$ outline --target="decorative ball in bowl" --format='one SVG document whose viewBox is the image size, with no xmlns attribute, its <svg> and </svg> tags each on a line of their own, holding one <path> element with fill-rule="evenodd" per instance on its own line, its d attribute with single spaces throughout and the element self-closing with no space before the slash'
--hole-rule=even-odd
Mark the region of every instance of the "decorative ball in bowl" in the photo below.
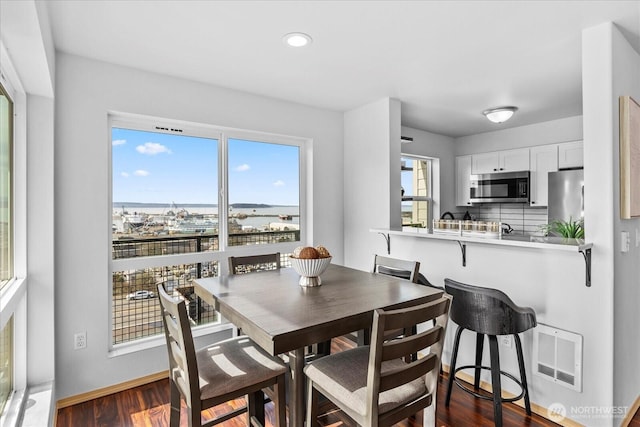
<svg viewBox="0 0 640 427">
<path fill-rule="evenodd" d="M 290 258 L 293 269 L 301 276 L 299 285 L 305 287 L 316 287 L 321 285 L 321 280 L 320 275 L 326 270 L 330 263 L 332 258 L 326 248 L 320 246 L 316 248 L 310 247 L 304 247 L 296 248 Z"/>
</svg>

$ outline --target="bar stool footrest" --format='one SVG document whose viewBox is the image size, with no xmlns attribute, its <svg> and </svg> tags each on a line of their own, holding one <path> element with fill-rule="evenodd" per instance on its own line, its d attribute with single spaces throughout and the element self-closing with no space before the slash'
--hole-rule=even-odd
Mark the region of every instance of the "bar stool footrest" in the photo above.
<svg viewBox="0 0 640 427">
<path fill-rule="evenodd" d="M 467 383 L 457 377 L 456 373 L 461 370 L 468 369 L 477 369 L 477 368 L 491 371 L 491 367 L 474 365 L 467 365 L 456 368 L 453 374 L 453 381 L 460 389 L 478 398 L 486 400 L 493 400 L 493 395 L 482 395 L 476 392 L 465 385 Z M 508 403 L 518 401 L 524 397 L 525 391 L 521 381 L 511 374 L 504 371 L 500 371 L 500 374 L 509 378 L 519 386 L 521 390 L 520 394 L 514 397 L 506 398 L 501 396 L 501 401 Z"/>
</svg>

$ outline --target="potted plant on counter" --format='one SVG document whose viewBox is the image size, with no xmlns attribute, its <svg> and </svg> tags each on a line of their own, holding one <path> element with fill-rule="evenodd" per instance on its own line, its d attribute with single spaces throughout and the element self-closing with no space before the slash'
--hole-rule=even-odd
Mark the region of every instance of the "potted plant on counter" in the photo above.
<svg viewBox="0 0 640 427">
<path fill-rule="evenodd" d="M 546 235 L 554 235 L 566 238 L 584 239 L 585 234 L 584 227 L 584 219 L 577 220 L 573 220 L 571 216 L 568 221 L 563 221 L 557 220 L 541 226 L 542 231 Z"/>
</svg>

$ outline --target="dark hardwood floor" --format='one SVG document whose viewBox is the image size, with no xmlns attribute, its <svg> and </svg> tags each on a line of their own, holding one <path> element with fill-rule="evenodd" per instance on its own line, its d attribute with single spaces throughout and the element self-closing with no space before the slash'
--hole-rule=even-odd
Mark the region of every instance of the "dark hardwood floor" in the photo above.
<svg viewBox="0 0 640 427">
<path fill-rule="evenodd" d="M 169 387 L 168 380 L 162 380 L 80 404 L 60 409 L 57 415 L 57 427 L 163 427 L 169 425 Z M 476 398 L 457 389 L 453 391 L 450 407 L 444 407 L 444 398 L 446 391 L 446 375 L 438 382 L 436 427 L 475 427 L 494 426 L 492 402 Z M 537 415 L 526 416 L 524 409 L 512 404 L 503 404 L 503 423 L 504 427 L 541 426 L 553 426 L 557 425 Z M 319 419 L 320 425 L 327 427 L 351 426 L 355 425 L 340 411 L 334 409 Z M 244 399 L 239 399 L 203 412 L 203 418 L 208 419 L 244 405 Z M 247 427 L 246 416 L 243 415 L 219 425 L 226 427 Z M 347 340 L 333 339 L 332 352 L 347 348 L 352 344 Z M 267 426 L 273 426 L 273 403 L 266 405 Z M 412 427 L 422 425 L 410 419 L 397 424 L 396 427 Z M 640 427 L 640 410 L 631 422 L 630 427 Z M 181 426 L 187 426 L 186 411 L 183 401 L 183 410 L 181 418 Z"/>
</svg>

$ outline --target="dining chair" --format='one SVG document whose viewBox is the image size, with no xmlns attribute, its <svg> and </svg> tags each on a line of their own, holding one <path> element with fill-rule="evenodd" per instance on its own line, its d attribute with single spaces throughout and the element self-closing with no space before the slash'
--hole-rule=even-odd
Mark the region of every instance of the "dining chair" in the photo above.
<svg viewBox="0 0 640 427">
<path fill-rule="evenodd" d="M 421 262 L 398 259 L 383 256 L 375 254 L 374 257 L 374 263 L 373 272 L 376 273 L 389 275 L 405 279 L 420 285 L 441 289 L 442 287 L 437 286 L 428 281 L 424 275 L 419 272 Z"/>
<path fill-rule="evenodd" d="M 286 423 L 285 373 L 288 369 L 281 359 L 271 356 L 245 335 L 218 342 L 199 350 L 195 349 L 184 299 L 171 297 L 160 283 L 158 291 L 169 359 L 169 376 L 171 401 L 170 426 L 176 427 L 180 425 L 181 396 L 186 403 L 189 427 L 211 426 L 224 422 L 246 412 L 248 426 L 264 426 L 264 397 L 263 390 L 273 386 L 273 397 L 275 408 L 275 426 L 285 427 Z M 203 423 L 201 411 L 247 395 L 248 405 Z"/>
<path fill-rule="evenodd" d="M 432 285 L 419 271 L 420 267 L 420 262 L 400 259 L 388 257 L 376 254 L 374 260 L 373 272 L 379 274 L 383 274 L 408 280 L 414 283 L 425 286 L 441 289 L 443 288 Z M 402 331 L 390 331 L 387 337 L 389 339 L 402 334 L 416 335 L 418 326 L 414 325 L 410 330 Z M 412 357 L 417 357 L 417 354 Z"/>
<path fill-rule="evenodd" d="M 433 404 L 441 361 L 441 357 L 452 298 L 445 294 L 437 300 L 427 303 L 394 310 L 375 309 L 373 317 L 371 345 L 357 347 L 322 358 L 308 364 L 304 369 L 308 382 L 306 426 L 311 427 L 317 425 L 319 394 L 323 395 L 361 426 L 366 427 L 377 427 L 390 426 L 415 414 Z M 437 320 L 434 326 L 414 336 L 403 336 L 391 341 L 384 339 L 389 330 L 404 329 L 433 319 Z M 415 361 L 407 362 L 407 356 L 429 348 L 427 355 Z"/>
<path fill-rule="evenodd" d="M 277 270 L 281 268 L 280 253 L 272 253 L 268 254 L 243 256 L 231 256 L 228 258 L 229 266 L 229 272 L 231 275 L 270 270 Z"/>
</svg>

